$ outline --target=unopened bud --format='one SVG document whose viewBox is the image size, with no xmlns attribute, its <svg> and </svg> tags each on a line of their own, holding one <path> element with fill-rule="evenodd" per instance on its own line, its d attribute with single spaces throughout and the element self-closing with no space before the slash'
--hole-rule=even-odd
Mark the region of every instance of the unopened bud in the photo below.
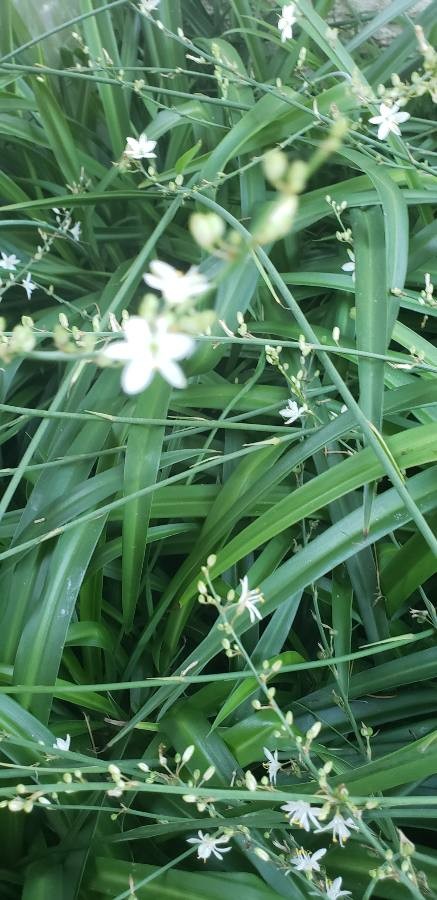
<svg viewBox="0 0 437 900">
<path fill-rule="evenodd" d="M 292 193 L 301 193 L 304 189 L 306 185 L 308 174 L 308 164 L 302 160 L 295 160 L 291 165 L 287 177 L 287 185 Z"/>
<path fill-rule="evenodd" d="M 189 762 L 195 750 L 195 746 L 193 745 L 189 745 L 185 750 L 182 755 L 181 761 L 182 765 L 184 765 Z"/>
<path fill-rule="evenodd" d="M 209 249 L 215 245 L 223 236 L 225 231 L 225 224 L 221 218 L 215 213 L 193 213 L 189 220 L 189 228 L 192 235 L 197 244 L 204 249 Z"/>
<path fill-rule="evenodd" d="M 274 184 L 283 179 L 287 171 L 288 166 L 288 162 L 286 154 L 276 148 L 266 153 L 263 159 L 263 167 L 266 178 Z"/>
<path fill-rule="evenodd" d="M 306 733 L 307 740 L 311 741 L 317 738 L 320 732 L 322 727 L 322 723 L 320 721 L 316 721 L 310 728 Z"/>
<path fill-rule="evenodd" d="M 257 787 L 257 782 L 254 776 L 250 770 L 248 770 L 245 774 L 245 780 L 246 786 L 249 791 L 256 791 Z"/>
<path fill-rule="evenodd" d="M 297 197 L 293 196 L 283 196 L 269 204 L 265 207 L 261 216 L 255 228 L 253 238 L 257 243 L 262 244 L 275 241 L 285 236 L 291 229 L 298 204 Z"/>
</svg>

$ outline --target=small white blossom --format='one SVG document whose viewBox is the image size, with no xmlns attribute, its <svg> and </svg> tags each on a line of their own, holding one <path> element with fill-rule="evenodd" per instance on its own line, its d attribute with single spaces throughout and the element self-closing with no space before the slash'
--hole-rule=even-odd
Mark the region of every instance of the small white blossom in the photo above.
<svg viewBox="0 0 437 900">
<path fill-rule="evenodd" d="M 73 227 L 69 228 L 69 232 L 75 241 L 78 242 L 80 241 L 81 229 L 81 222 L 77 221 L 74 225 Z"/>
<path fill-rule="evenodd" d="M 209 283 L 205 276 L 198 271 L 197 267 L 193 266 L 186 272 L 182 272 L 169 264 L 155 259 L 150 265 L 151 274 L 147 274 L 143 276 L 145 283 L 150 287 L 161 292 L 165 301 L 171 305 L 177 305 L 204 293 L 209 289 Z"/>
<path fill-rule="evenodd" d="M 15 254 L 8 255 L 1 251 L 0 268 L 11 271 L 15 271 L 17 266 L 20 262 L 20 261 Z"/>
<path fill-rule="evenodd" d="M 160 0 L 140 0 L 139 7 L 139 12 L 146 14 L 152 11 L 158 7 Z"/>
<path fill-rule="evenodd" d="M 262 620 L 262 615 L 260 611 L 257 607 L 257 604 L 263 602 L 264 599 L 262 594 L 258 589 L 250 590 L 248 584 L 248 577 L 244 576 L 243 580 L 240 580 L 241 588 L 241 592 L 237 606 L 237 615 L 241 615 L 246 609 L 249 613 L 250 621 L 252 625 L 257 620 Z"/>
<path fill-rule="evenodd" d="M 296 856 L 290 859 L 291 864 L 297 871 L 301 871 L 307 874 L 320 871 L 319 860 L 326 854 L 327 850 L 323 847 L 312 854 L 301 848 L 298 852 Z"/>
<path fill-rule="evenodd" d="M 53 746 L 56 749 L 63 751 L 68 751 L 70 748 L 71 739 L 69 734 L 67 734 L 65 739 L 57 738 Z"/>
<path fill-rule="evenodd" d="M 348 248 L 347 253 L 349 257 L 349 262 L 344 263 L 341 267 L 344 272 L 351 274 L 353 282 L 355 279 L 355 255 L 353 251 Z"/>
<path fill-rule="evenodd" d="M 199 830 L 198 833 L 198 838 L 191 838 L 186 841 L 189 843 L 197 845 L 197 858 L 202 859 L 205 863 L 212 853 L 217 859 L 222 860 L 223 858 L 222 854 L 230 851 L 231 847 L 226 847 L 221 846 L 229 841 L 229 836 L 225 835 L 218 837 L 206 834 Z"/>
<path fill-rule="evenodd" d="M 295 14 L 296 8 L 293 2 L 282 7 L 282 14 L 278 22 L 278 28 L 281 34 L 281 41 L 284 42 L 288 39 L 292 39 L 293 29 L 293 25 L 296 23 L 297 19 Z"/>
<path fill-rule="evenodd" d="M 157 142 L 152 140 L 148 140 L 146 135 L 142 134 L 138 140 L 132 137 L 128 137 L 126 140 L 126 147 L 124 153 L 128 158 L 139 160 L 145 158 L 156 158 L 156 154 L 153 152 Z"/>
<path fill-rule="evenodd" d="M 169 383 L 174 387 L 183 388 L 186 384 L 184 373 L 176 361 L 186 358 L 194 352 L 195 341 L 187 335 L 168 331 L 168 321 L 162 317 L 158 318 L 152 329 L 146 320 L 138 316 L 132 316 L 124 323 L 123 330 L 126 340 L 113 342 L 102 353 L 108 359 L 126 362 L 121 378 L 123 390 L 128 394 L 135 394 L 145 389 L 151 382 L 156 371 Z"/>
<path fill-rule="evenodd" d="M 279 411 L 279 413 L 285 420 L 284 424 L 289 425 L 293 424 L 306 410 L 305 406 L 299 407 L 296 401 L 289 399 L 287 403 L 286 407 Z"/>
<path fill-rule="evenodd" d="M 370 118 L 369 122 L 373 124 L 379 125 L 378 132 L 378 140 L 385 140 L 391 132 L 400 137 L 401 131 L 399 125 L 405 122 L 410 118 L 410 114 L 405 111 L 399 111 L 399 105 L 390 106 L 384 103 L 380 103 L 380 115 Z"/>
<path fill-rule="evenodd" d="M 327 825 L 319 829 L 320 832 L 332 831 L 332 837 L 334 842 L 338 841 L 341 847 L 343 847 L 346 841 L 351 836 L 351 830 L 358 830 L 352 818 L 348 817 L 346 819 L 338 812 Z"/>
<path fill-rule="evenodd" d="M 326 884 L 326 894 L 327 900 L 337 900 L 342 897 L 351 896 L 351 892 L 347 891 L 341 890 L 342 878 L 338 876 L 333 882 L 327 881 Z"/>
<path fill-rule="evenodd" d="M 32 281 L 30 272 L 28 272 L 25 279 L 24 278 L 21 282 L 22 287 L 26 290 L 27 298 L 29 301 L 33 292 L 38 286 L 34 283 Z"/>
<path fill-rule="evenodd" d="M 278 752 L 276 749 L 273 753 L 264 746 L 263 751 L 266 757 L 268 765 L 267 765 L 269 780 L 272 785 L 276 785 L 277 774 L 281 768 L 281 764 L 278 759 Z"/>
<path fill-rule="evenodd" d="M 311 804 L 305 801 L 291 801 L 280 807 L 289 819 L 291 825 L 297 825 L 309 833 L 312 824 L 318 831 L 320 827 L 319 816 L 321 809 L 317 807 L 312 807 Z"/>
</svg>

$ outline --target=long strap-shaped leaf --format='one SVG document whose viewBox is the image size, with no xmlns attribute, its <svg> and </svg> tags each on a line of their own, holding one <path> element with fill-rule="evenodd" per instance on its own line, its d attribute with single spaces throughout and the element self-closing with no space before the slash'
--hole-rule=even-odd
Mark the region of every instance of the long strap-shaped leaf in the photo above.
<svg viewBox="0 0 437 900">
<path fill-rule="evenodd" d="M 394 516 L 399 527 L 410 520 L 410 514 L 405 508 L 395 489 L 391 489 L 375 499 L 373 506 L 369 532 L 365 537 L 362 532 L 362 511 L 357 510 L 313 540 L 301 551 L 283 564 L 259 585 L 266 599 L 262 611 L 265 616 L 275 611 L 291 594 L 296 593 L 355 554 L 358 546 L 362 548 L 371 544 L 392 531 Z M 137 722 L 141 721 L 159 707 L 163 712 L 176 701 L 185 688 L 183 684 L 179 687 L 161 687 L 152 698 L 145 703 L 130 721 L 108 745 L 115 744 L 134 728 Z M 198 674 L 202 669 L 222 648 L 222 632 L 213 628 L 201 644 L 181 664 L 177 671 L 182 672 L 189 666 L 192 674 Z M 437 467 L 433 468 L 413 477 L 410 482 L 411 495 L 425 513 L 436 505 L 436 485 Z M 243 634 L 251 626 L 248 617 L 240 617 L 235 626 L 238 633 Z"/>
</svg>

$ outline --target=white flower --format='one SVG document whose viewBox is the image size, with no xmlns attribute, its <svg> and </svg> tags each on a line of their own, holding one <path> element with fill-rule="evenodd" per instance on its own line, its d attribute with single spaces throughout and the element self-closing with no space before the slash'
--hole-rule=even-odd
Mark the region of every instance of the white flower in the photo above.
<svg viewBox="0 0 437 900">
<path fill-rule="evenodd" d="M 319 807 L 312 807 L 307 801 L 291 801 L 280 807 L 290 819 L 290 825 L 297 825 L 309 833 L 312 824 L 316 829 L 320 829 L 320 823 L 318 817 L 321 811 Z"/>
<path fill-rule="evenodd" d="M 283 417 L 285 421 L 284 425 L 290 425 L 296 421 L 306 410 L 305 406 L 299 407 L 296 401 L 289 399 L 285 408 L 279 411 L 279 414 Z"/>
<path fill-rule="evenodd" d="M 128 158 L 139 160 L 145 158 L 156 158 L 156 154 L 153 152 L 157 142 L 152 140 L 148 140 L 146 135 L 142 134 L 138 140 L 129 136 L 126 140 L 126 147 L 124 153 Z"/>
<path fill-rule="evenodd" d="M 146 14 L 152 11 L 158 7 L 160 0 L 140 0 L 139 7 L 139 12 Z"/>
<path fill-rule="evenodd" d="M 338 900 L 338 898 L 347 896 L 351 896 L 351 892 L 341 890 L 342 878 L 338 876 L 333 882 L 327 881 L 326 884 L 326 894 L 327 900 Z"/>
<path fill-rule="evenodd" d="M 379 125 L 378 132 L 378 140 L 385 140 L 391 132 L 399 136 L 402 134 L 398 124 L 404 123 L 410 118 L 410 114 L 405 111 L 399 111 L 399 105 L 388 106 L 386 103 L 380 103 L 380 115 L 369 119 L 370 123 Z"/>
<path fill-rule="evenodd" d="M 257 619 L 262 620 L 262 615 L 256 604 L 264 602 L 263 594 L 258 589 L 250 590 L 248 584 L 248 577 L 244 576 L 243 580 L 240 580 L 241 588 L 241 592 L 236 609 L 237 609 L 237 615 L 241 615 L 246 609 L 249 613 L 250 621 L 253 625 Z"/>
<path fill-rule="evenodd" d="M 355 278 L 355 254 L 351 249 L 347 248 L 347 253 L 349 257 L 349 262 L 344 263 L 341 267 L 343 271 L 347 273 L 351 273 L 352 279 L 354 282 Z"/>
<path fill-rule="evenodd" d="M 125 322 L 123 329 L 125 340 L 112 343 L 103 351 L 103 355 L 110 359 L 126 362 L 122 375 L 122 387 L 127 394 L 135 394 L 145 389 L 151 382 L 155 372 L 159 372 L 165 380 L 175 387 L 182 388 L 187 384 L 182 370 L 176 361 L 186 358 L 193 353 L 195 345 L 194 340 L 187 335 L 168 331 L 168 321 L 162 317 L 158 318 L 152 329 L 146 320 L 138 316 L 132 316 Z"/>
<path fill-rule="evenodd" d="M 21 282 L 22 287 L 26 290 L 27 297 L 29 301 L 33 292 L 38 286 L 34 283 L 32 281 L 30 272 L 28 272 L 25 279 L 24 278 Z"/>
<path fill-rule="evenodd" d="M 281 770 L 281 764 L 278 759 L 278 751 L 276 750 L 272 753 L 264 746 L 263 751 L 268 762 L 267 766 L 269 779 L 272 785 L 276 785 L 277 772 Z"/>
<path fill-rule="evenodd" d="M 174 305 L 181 303 L 204 293 L 209 289 L 209 283 L 205 276 L 200 273 L 196 267 L 192 266 L 187 272 L 183 272 L 164 262 L 157 260 L 153 260 L 150 265 L 150 270 L 152 274 L 145 274 L 143 277 L 147 285 L 161 292 L 164 298 L 169 304 Z"/>
<path fill-rule="evenodd" d="M 345 818 L 338 812 L 327 825 L 322 828 L 319 828 L 319 832 L 332 831 L 333 842 L 338 841 L 341 847 L 343 847 L 345 842 L 351 835 L 351 830 L 359 830 L 351 817 Z"/>
<path fill-rule="evenodd" d="M 326 854 L 327 850 L 323 847 L 312 854 L 301 848 L 298 852 L 296 856 L 290 859 L 290 863 L 297 871 L 301 871 L 307 874 L 311 874 L 314 870 L 316 872 L 320 871 L 319 860 Z"/>
<path fill-rule="evenodd" d="M 59 738 L 57 738 L 55 743 L 53 745 L 54 748 L 63 751 L 68 751 L 70 747 L 70 745 L 71 739 L 69 734 L 67 734 L 65 739 Z"/>
<path fill-rule="evenodd" d="M 73 227 L 69 228 L 69 232 L 73 238 L 76 242 L 79 242 L 81 233 L 81 222 L 77 221 Z"/>
<path fill-rule="evenodd" d="M 281 33 L 281 41 L 284 42 L 288 39 L 292 39 L 292 33 L 293 25 L 296 23 L 297 19 L 295 15 L 295 5 L 293 2 L 282 7 L 282 14 L 278 22 L 278 28 Z"/>
<path fill-rule="evenodd" d="M 20 261 L 15 254 L 8 255 L 2 251 L 1 253 L 0 268 L 11 271 L 15 271 L 17 266 L 20 262 Z"/>
<path fill-rule="evenodd" d="M 197 844 L 197 858 L 203 860 L 204 862 L 213 854 L 217 859 L 222 860 L 223 858 L 222 854 L 230 851 L 232 847 L 226 847 L 218 846 L 229 842 L 229 836 L 223 835 L 220 837 L 216 837 L 206 834 L 199 830 L 198 833 L 198 838 L 191 838 L 187 840 L 188 843 Z"/>
</svg>

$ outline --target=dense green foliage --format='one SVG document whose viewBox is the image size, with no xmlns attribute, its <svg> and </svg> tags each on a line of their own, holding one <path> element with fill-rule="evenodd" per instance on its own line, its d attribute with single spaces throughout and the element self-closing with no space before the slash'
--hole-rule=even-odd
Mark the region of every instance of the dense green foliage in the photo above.
<svg viewBox="0 0 437 900">
<path fill-rule="evenodd" d="M 150 12 L 129 0 L 56 0 L 59 25 L 41 35 L 15 0 L 2 0 L 0 42 L 1 316 L 0 676 L 1 899 L 145 898 L 215 900 L 228 891 L 247 900 L 336 896 L 329 880 L 340 877 L 353 898 L 437 897 L 437 650 L 435 638 L 437 475 L 436 219 L 437 184 L 434 112 L 437 68 L 432 46 L 436 8 L 433 2 L 412 26 L 409 0 L 396 0 L 373 20 L 351 18 L 330 28 L 332 0 L 299 0 L 292 38 L 281 42 L 278 6 L 264 0 L 163 0 Z M 156 257 L 183 270 L 199 264 L 212 289 L 187 311 L 185 329 L 197 332 L 197 350 L 183 365 L 188 386 L 174 389 L 158 374 L 144 391 L 129 397 L 120 387 L 120 368 L 103 366 L 100 354 L 127 313 L 149 312 L 142 277 Z M 351 836 L 344 846 L 287 822 L 280 805 L 300 798 L 352 818 Z M 379 140 L 374 123 L 381 100 L 405 103 L 410 115 L 399 134 Z M 186 838 L 224 828 L 231 851 L 202 865 Z M 126 138 L 143 134 L 156 143 L 156 159 L 135 163 L 125 155 Z M 311 879 L 295 868 L 299 848 L 328 850 Z M 256 616 L 234 604 L 245 575 L 255 595 Z M 266 778 L 264 748 L 280 753 L 276 791 Z M 218 214 L 227 229 L 215 244 L 201 235 L 219 220 L 191 215 Z M 388 46 L 378 43 L 379 28 L 393 20 L 399 30 Z M 285 232 L 274 233 L 275 213 L 291 202 Z M 290 397 L 300 408 L 289 426 L 280 413 Z M 70 750 L 53 746 L 69 734 Z"/>
</svg>

